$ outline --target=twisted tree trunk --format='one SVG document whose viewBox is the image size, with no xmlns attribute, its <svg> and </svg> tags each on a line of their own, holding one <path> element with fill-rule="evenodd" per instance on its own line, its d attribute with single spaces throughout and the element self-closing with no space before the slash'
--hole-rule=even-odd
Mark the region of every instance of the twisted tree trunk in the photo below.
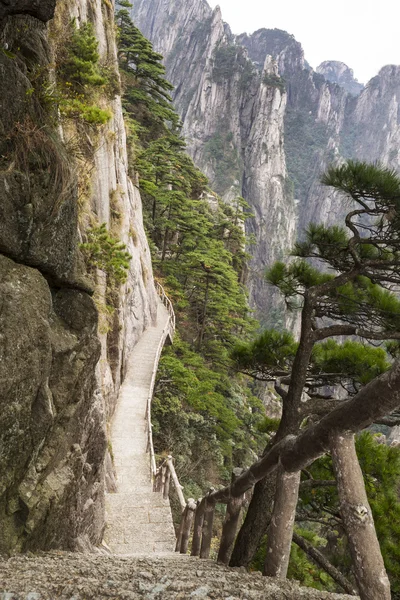
<svg viewBox="0 0 400 600">
<path fill-rule="evenodd" d="M 255 485 L 251 502 L 248 508 L 244 522 L 238 533 L 230 561 L 230 566 L 248 566 L 252 560 L 262 538 L 266 534 L 270 521 L 272 513 L 276 481 L 276 472 L 271 472 L 270 474 Z M 262 519 L 258 518 L 261 513 Z"/>
</svg>

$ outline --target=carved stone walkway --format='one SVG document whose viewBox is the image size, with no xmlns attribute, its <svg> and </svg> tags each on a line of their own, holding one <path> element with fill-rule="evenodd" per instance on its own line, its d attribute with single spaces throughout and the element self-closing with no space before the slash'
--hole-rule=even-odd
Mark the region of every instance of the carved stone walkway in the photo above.
<svg viewBox="0 0 400 600">
<path fill-rule="evenodd" d="M 106 527 L 104 540 L 113 554 L 145 554 L 169 552 L 174 551 L 175 537 L 169 501 L 165 501 L 160 493 L 153 492 L 150 471 L 150 456 L 147 452 L 146 408 L 157 351 L 168 324 L 169 315 L 160 300 L 158 306 L 157 325 L 146 330 L 131 355 L 125 380 L 121 387 L 116 413 L 112 424 L 111 441 L 117 478 L 117 493 L 106 494 Z"/>
</svg>

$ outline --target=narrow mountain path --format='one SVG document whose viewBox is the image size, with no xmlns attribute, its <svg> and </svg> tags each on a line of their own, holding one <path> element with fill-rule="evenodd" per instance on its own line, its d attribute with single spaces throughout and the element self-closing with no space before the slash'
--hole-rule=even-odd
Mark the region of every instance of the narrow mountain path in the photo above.
<svg viewBox="0 0 400 600">
<path fill-rule="evenodd" d="M 111 443 L 117 477 L 117 492 L 106 494 L 106 527 L 104 540 L 112 554 L 145 554 L 169 552 L 174 551 L 175 537 L 169 501 L 163 499 L 161 493 L 153 492 L 150 467 L 150 455 L 147 450 L 146 410 L 148 397 L 151 392 L 151 381 L 159 347 L 167 336 L 169 321 L 168 311 L 159 299 L 156 326 L 146 330 L 130 356 L 126 377 L 121 387 L 120 393 L 111 431 Z"/>
<path fill-rule="evenodd" d="M 112 554 L 53 552 L 19 555 L 7 559 L 0 555 L 0 600 L 194 600 L 356 600 L 356 597 L 329 593 L 298 586 L 296 582 L 265 578 L 259 573 L 249 574 L 244 567 L 230 569 L 214 562 L 173 553 L 175 538 L 169 501 L 164 501 L 161 494 L 153 492 L 150 470 L 150 455 L 147 450 L 146 409 L 158 353 L 169 332 L 169 314 L 160 300 L 158 307 L 157 325 L 146 330 L 130 357 L 127 375 L 122 386 L 115 416 L 112 424 L 111 439 L 118 482 L 118 492 L 106 496 L 107 525 L 104 538 Z"/>
</svg>

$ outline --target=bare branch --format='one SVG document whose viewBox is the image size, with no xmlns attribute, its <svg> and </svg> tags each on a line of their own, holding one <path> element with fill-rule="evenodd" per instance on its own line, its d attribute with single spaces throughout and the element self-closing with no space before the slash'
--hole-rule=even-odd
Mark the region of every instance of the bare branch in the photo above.
<svg viewBox="0 0 400 600">
<path fill-rule="evenodd" d="M 302 537 L 295 532 L 293 534 L 293 541 L 320 567 L 331 576 L 334 581 L 340 585 L 348 594 L 356 596 L 358 592 L 356 591 L 354 587 L 343 575 L 340 571 L 329 562 L 323 554 Z"/>
</svg>

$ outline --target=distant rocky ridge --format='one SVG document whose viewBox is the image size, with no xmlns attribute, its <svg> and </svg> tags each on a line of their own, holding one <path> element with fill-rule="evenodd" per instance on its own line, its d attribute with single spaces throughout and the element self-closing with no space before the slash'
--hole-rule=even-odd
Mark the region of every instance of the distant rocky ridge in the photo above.
<svg viewBox="0 0 400 600">
<path fill-rule="evenodd" d="M 358 95 L 364 87 L 364 85 L 358 82 L 354 77 L 353 70 L 348 67 L 345 63 L 338 61 L 324 61 L 317 67 L 316 72 L 323 75 L 325 79 L 333 83 L 337 83 L 351 94 Z"/>
<path fill-rule="evenodd" d="M 136 0 L 132 12 L 137 25 L 165 57 L 167 75 L 175 86 L 174 100 L 182 118 L 189 151 L 195 161 L 209 177 L 213 187 L 227 199 L 233 194 L 242 194 L 251 206 L 254 217 L 247 222 L 248 233 L 253 235 L 256 243 L 249 248 L 252 255 L 249 277 L 250 298 L 262 321 L 276 324 L 283 319 L 283 312 L 270 290 L 261 280 L 266 266 L 285 254 L 310 220 L 337 224 L 343 214 L 341 197 L 318 184 L 320 175 L 329 163 L 349 158 L 380 161 L 395 168 L 400 167 L 400 67 L 386 66 L 364 87 L 353 79 L 351 70 L 342 63 L 327 61 L 314 72 L 307 63 L 301 46 L 292 35 L 277 29 L 261 29 L 251 34 L 233 35 L 218 7 L 212 10 L 205 0 L 193 0 L 188 7 L 186 0 Z"/>
</svg>

